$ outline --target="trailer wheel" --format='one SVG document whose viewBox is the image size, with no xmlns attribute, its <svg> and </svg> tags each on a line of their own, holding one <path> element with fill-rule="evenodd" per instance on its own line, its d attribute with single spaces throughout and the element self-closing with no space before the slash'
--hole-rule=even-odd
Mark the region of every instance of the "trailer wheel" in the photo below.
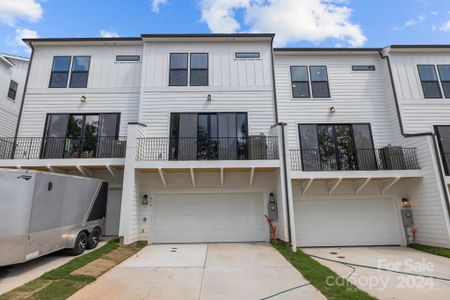
<svg viewBox="0 0 450 300">
<path fill-rule="evenodd" d="M 88 241 L 86 249 L 92 249 L 96 248 L 99 242 L 100 242 L 101 236 L 100 230 L 98 228 L 94 228 L 88 238 Z"/>
<path fill-rule="evenodd" d="M 86 232 L 83 231 L 78 234 L 78 235 L 75 242 L 74 248 L 70 249 L 69 250 L 70 253 L 75 256 L 82 254 L 86 248 L 88 244 L 88 237 L 86 233 Z"/>
</svg>

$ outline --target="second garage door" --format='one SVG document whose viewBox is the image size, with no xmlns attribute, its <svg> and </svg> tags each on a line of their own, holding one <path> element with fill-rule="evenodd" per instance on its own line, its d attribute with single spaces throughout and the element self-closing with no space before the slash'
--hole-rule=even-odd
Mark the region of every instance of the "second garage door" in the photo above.
<svg viewBox="0 0 450 300">
<path fill-rule="evenodd" d="M 267 241 L 267 233 L 265 225 L 264 208 L 264 202 L 262 193 L 182 193 L 173 194 L 158 194 L 152 208 L 151 239 L 153 243 L 179 243 L 202 242 L 240 242 Z"/>
<path fill-rule="evenodd" d="M 296 233 L 297 245 L 306 247 L 323 246 L 352 246 L 375 245 L 400 245 L 401 239 L 401 234 L 396 205 L 392 198 L 352 198 L 351 197 L 344 199 L 322 199 L 318 198 L 299 200 L 294 202 L 295 211 Z"/>
</svg>

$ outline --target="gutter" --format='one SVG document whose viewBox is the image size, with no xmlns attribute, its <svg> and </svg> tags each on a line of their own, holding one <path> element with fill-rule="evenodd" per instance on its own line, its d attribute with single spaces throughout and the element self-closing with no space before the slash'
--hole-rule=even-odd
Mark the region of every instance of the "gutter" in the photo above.
<svg viewBox="0 0 450 300">
<path fill-rule="evenodd" d="M 448 193 L 448 188 L 445 181 L 445 173 L 442 167 L 442 158 L 439 152 L 439 147 L 437 143 L 436 136 L 435 132 L 426 132 L 410 134 L 404 132 L 402 117 L 400 111 L 399 103 L 393 75 L 391 63 L 389 55 L 385 55 L 381 49 L 379 52 L 381 59 L 386 59 L 388 67 L 390 79 L 394 97 L 397 116 L 399 123 L 400 129 L 402 136 L 406 138 L 426 136 L 431 136 L 433 140 L 433 146 L 436 157 L 439 159 L 438 167 L 440 176 L 440 181 L 443 189 L 444 195 L 446 201 L 445 202 L 448 214 L 450 217 L 450 201 Z M 402 48 L 398 46 L 394 46 L 397 48 Z"/>
<path fill-rule="evenodd" d="M 279 122 L 277 100 L 276 82 L 275 75 L 274 48 L 273 47 L 274 35 L 271 41 L 271 51 L 272 73 L 272 78 L 274 101 L 275 121 L 275 125 L 281 127 L 282 156 L 283 158 L 283 174 L 285 182 L 284 186 L 286 194 L 286 210 L 287 218 L 288 238 L 288 242 L 291 247 L 292 245 L 292 235 L 291 226 L 289 192 L 288 184 L 291 184 L 288 177 L 287 172 L 287 165 L 285 133 L 285 127 L 288 125 L 285 123 Z"/>
<path fill-rule="evenodd" d="M 16 144 L 18 136 L 20 123 L 21 121 L 23 110 L 27 89 L 30 73 L 34 52 L 34 48 L 31 42 L 27 45 L 29 45 L 32 51 L 31 52 L 31 56 L 29 62 L 24 88 L 22 97 L 22 101 L 20 107 L 15 133 L 14 138 L 14 142 L 11 155 L 11 159 L 14 159 L 15 152 L 16 148 Z"/>
</svg>

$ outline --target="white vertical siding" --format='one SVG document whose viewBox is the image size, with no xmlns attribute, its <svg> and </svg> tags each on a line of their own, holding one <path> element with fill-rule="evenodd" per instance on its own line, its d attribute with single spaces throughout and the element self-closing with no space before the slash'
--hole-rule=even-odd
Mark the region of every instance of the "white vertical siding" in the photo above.
<svg viewBox="0 0 450 300">
<path fill-rule="evenodd" d="M 147 136 L 169 136 L 170 114 L 176 112 L 248 112 L 249 135 L 256 135 L 262 133 L 269 135 L 271 125 L 275 124 L 271 61 L 271 46 L 269 42 L 259 43 L 209 42 L 211 43 L 144 43 L 144 54 L 140 110 L 140 122 L 147 124 Z M 169 73 L 169 59 L 170 53 L 181 53 L 208 53 L 209 63 L 209 86 L 203 87 L 168 87 Z M 236 60 L 234 54 L 240 51 L 257 51 L 261 53 L 261 59 Z M 208 94 L 212 96 L 212 102 L 207 102 Z"/>
<path fill-rule="evenodd" d="M 441 124 L 450 124 L 449 115 L 450 117 L 450 99 L 425 99 L 423 93 L 419 76 L 417 65 L 424 64 L 436 65 L 445 64 L 450 64 L 450 53 L 400 53 L 394 52 L 389 55 L 391 59 L 393 77 L 397 91 L 398 99 L 403 121 L 404 129 L 406 133 L 411 133 L 432 132 L 432 125 Z"/>
</svg>

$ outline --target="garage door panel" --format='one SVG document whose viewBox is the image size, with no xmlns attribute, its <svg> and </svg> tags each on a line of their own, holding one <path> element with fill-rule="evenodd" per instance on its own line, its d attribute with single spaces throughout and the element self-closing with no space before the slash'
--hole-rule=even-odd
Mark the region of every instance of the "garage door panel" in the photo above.
<svg viewBox="0 0 450 300">
<path fill-rule="evenodd" d="M 389 198 L 371 199 L 328 199 L 308 199 L 295 201 L 296 232 L 297 242 L 298 246 L 342 246 L 365 245 L 399 245 L 401 235 L 394 200 Z"/>
<path fill-rule="evenodd" d="M 154 205 L 152 215 L 152 242 L 158 243 L 173 242 L 230 242 L 253 241 L 265 241 L 267 237 L 264 216 L 264 205 L 261 193 L 218 193 L 216 194 L 162 194 L 157 196 Z"/>
</svg>

